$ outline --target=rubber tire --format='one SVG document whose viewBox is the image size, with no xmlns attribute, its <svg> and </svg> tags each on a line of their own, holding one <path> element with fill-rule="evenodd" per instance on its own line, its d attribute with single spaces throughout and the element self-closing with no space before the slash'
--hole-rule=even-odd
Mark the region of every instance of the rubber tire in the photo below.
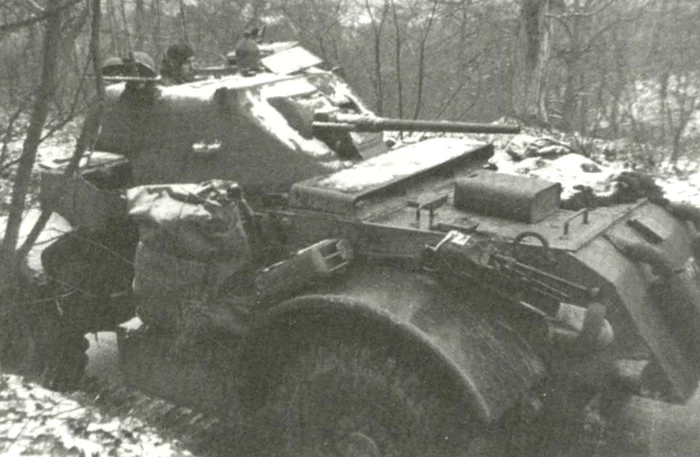
<svg viewBox="0 0 700 457">
<path fill-rule="evenodd" d="M 438 455 L 445 457 L 462 454 L 470 441 L 466 432 L 472 427 L 471 416 L 453 387 L 438 375 L 435 369 L 419 368 L 407 361 L 396 358 L 381 346 L 355 341 L 328 341 L 304 348 L 286 368 L 279 386 L 268 398 L 265 409 L 268 418 L 276 417 L 276 433 L 273 439 L 266 440 L 268 446 L 275 446 L 279 449 L 269 449 L 269 455 L 310 456 L 333 456 L 356 455 L 395 457 Z M 347 452 L 353 447 L 355 452 Z"/>
<path fill-rule="evenodd" d="M 86 352 L 89 347 L 89 341 L 81 334 L 64 334 L 59 337 L 55 351 L 54 359 L 51 362 L 51 372 L 50 387 L 55 390 L 62 391 L 73 391 L 79 389 L 84 375 L 85 369 L 88 363 L 88 357 Z"/>
</svg>

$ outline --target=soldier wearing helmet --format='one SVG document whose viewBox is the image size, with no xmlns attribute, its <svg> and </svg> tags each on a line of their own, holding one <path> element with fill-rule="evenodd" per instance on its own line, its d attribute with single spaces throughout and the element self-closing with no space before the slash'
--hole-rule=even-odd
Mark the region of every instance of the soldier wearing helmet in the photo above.
<svg viewBox="0 0 700 457">
<path fill-rule="evenodd" d="M 126 82 L 124 96 L 129 97 L 134 97 L 144 100 L 153 100 L 155 84 L 158 79 L 154 61 L 147 53 L 139 51 L 135 51 L 124 57 L 112 57 L 107 59 L 104 63 L 102 69 L 102 74 L 107 83 L 113 83 Z"/>
<path fill-rule="evenodd" d="M 144 81 L 156 79 L 157 74 L 153 60 L 147 53 L 139 51 L 135 51 L 130 53 L 127 57 L 109 57 L 104 63 L 102 69 L 102 76 L 108 79 L 116 81 L 120 79 L 125 80 L 136 80 L 140 79 Z"/>
<path fill-rule="evenodd" d="M 162 82 L 165 84 L 179 84 L 194 81 L 194 70 L 193 66 L 194 52 L 192 48 L 186 44 L 173 44 L 167 48 L 166 54 L 162 62 L 161 70 Z"/>
<path fill-rule="evenodd" d="M 243 75 L 248 76 L 256 73 L 259 69 L 260 51 L 257 40 L 258 40 L 260 33 L 259 29 L 256 27 L 245 30 L 243 39 L 237 44 L 235 52 L 236 54 L 236 64 L 239 70 Z"/>
</svg>

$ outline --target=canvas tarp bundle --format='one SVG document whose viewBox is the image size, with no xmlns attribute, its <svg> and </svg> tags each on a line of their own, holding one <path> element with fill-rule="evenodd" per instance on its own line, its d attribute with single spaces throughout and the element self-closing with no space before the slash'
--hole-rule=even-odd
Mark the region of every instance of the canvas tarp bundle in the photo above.
<svg viewBox="0 0 700 457">
<path fill-rule="evenodd" d="M 228 181 L 214 180 L 198 184 L 182 184 L 139 186 L 127 191 L 127 201 L 130 216 L 139 223 L 140 240 L 159 252 L 165 252 L 178 257 L 204 261 L 236 258 L 242 261 L 251 259 L 251 252 L 234 192 L 240 192 L 235 183 Z"/>
<path fill-rule="evenodd" d="M 198 314 L 217 316 L 231 314 L 226 307 L 227 298 L 221 296 L 224 284 L 244 275 L 251 262 L 251 252 L 238 205 L 245 205 L 235 183 L 223 181 L 210 181 L 200 184 L 188 184 L 143 186 L 129 190 L 127 194 L 129 213 L 139 224 L 140 241 L 135 256 L 133 289 L 137 299 L 137 313 L 146 324 L 169 330 L 188 331 L 193 325 L 200 327 L 203 320 L 192 312 L 199 309 Z M 214 325 L 227 320 L 216 317 L 208 320 Z"/>
<path fill-rule="evenodd" d="M 184 331 L 191 330 L 193 326 L 202 327 L 203 317 L 214 314 L 232 316 L 241 310 L 231 309 L 226 313 L 227 299 L 220 294 L 222 287 L 228 279 L 240 272 L 243 265 L 237 260 L 201 262 L 197 260 L 185 259 L 154 250 L 142 242 L 137 247 L 135 258 L 135 273 L 133 287 L 137 300 L 137 313 L 144 323 L 166 330 Z"/>
</svg>

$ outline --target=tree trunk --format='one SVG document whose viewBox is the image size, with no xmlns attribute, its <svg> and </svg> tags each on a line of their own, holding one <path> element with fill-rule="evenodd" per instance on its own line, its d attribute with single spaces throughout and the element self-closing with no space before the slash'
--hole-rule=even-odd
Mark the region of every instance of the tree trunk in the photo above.
<svg viewBox="0 0 700 457">
<path fill-rule="evenodd" d="M 110 51 L 110 56 L 118 56 L 122 54 L 124 49 L 121 37 L 121 28 L 116 13 L 116 9 L 114 5 L 114 0 L 106 0 L 107 16 L 109 21 Z"/>
<path fill-rule="evenodd" d="M 384 90 L 382 74 L 382 58 L 381 54 L 382 44 L 382 35 L 384 26 L 389 8 L 389 0 L 385 0 L 382 9 L 381 18 L 378 22 L 373 16 L 371 4 L 366 0 L 365 5 L 366 11 L 369 13 L 372 20 L 373 42 L 374 71 L 373 82 L 376 100 L 375 101 L 375 112 L 380 115 L 384 114 Z"/>
<path fill-rule="evenodd" d="M 614 82 L 612 89 L 610 107 L 609 134 L 616 138 L 620 133 L 620 112 L 623 94 L 627 83 L 627 50 L 617 30 L 613 31 L 615 51 L 615 61 Z"/>
<path fill-rule="evenodd" d="M 674 118 L 673 111 L 676 111 L 677 122 L 670 125 L 676 125 L 670 133 L 672 136 L 672 151 L 669 159 L 674 168 L 678 171 L 678 161 L 683 154 L 683 140 L 686 130 L 699 107 L 698 97 L 695 93 L 694 77 L 686 75 L 674 77 L 673 97 L 675 109 L 667 107 L 669 120 Z"/>
<path fill-rule="evenodd" d="M 100 128 L 104 109 L 105 93 L 104 83 L 101 72 L 102 64 L 100 50 L 101 8 L 101 0 L 91 0 L 92 17 L 91 22 L 91 34 L 89 46 L 92 65 L 95 76 L 95 98 L 91 104 L 82 126 L 80 134 L 77 140 L 73 154 L 64 172 L 67 177 L 73 175 L 78 171 L 82 157 L 86 151 L 92 147 Z M 17 250 L 17 257 L 21 259 L 25 258 L 48 221 L 52 211 L 44 210 L 27 237 L 21 248 Z"/>
<path fill-rule="evenodd" d="M 588 113 L 589 107 L 588 98 L 589 92 L 586 85 L 586 75 L 582 68 L 578 76 L 579 81 L 578 83 L 579 89 L 579 97 L 578 132 L 583 136 L 587 135 L 588 131 Z"/>
<path fill-rule="evenodd" d="M 659 124 L 659 138 L 658 140 L 660 144 L 665 144 L 667 140 L 667 126 L 669 131 L 673 131 L 673 123 L 670 115 L 668 96 L 668 87 L 671 74 L 670 73 L 670 68 L 666 68 L 658 77 L 658 100 L 659 118 L 661 121 Z"/>
<path fill-rule="evenodd" d="M 395 33 L 395 38 L 396 42 L 394 55 L 395 59 L 396 85 L 397 95 L 397 115 L 400 119 L 404 117 L 404 104 L 403 106 L 404 99 L 402 78 L 403 74 L 401 62 L 401 58 L 403 42 L 403 38 L 401 34 L 401 25 L 399 21 L 397 7 L 396 3 L 392 0 L 391 0 L 392 14 Z"/>
<path fill-rule="evenodd" d="M 575 130 L 577 109 L 582 88 L 579 84 L 580 80 L 579 76 L 583 70 L 581 63 L 583 56 L 581 49 L 581 17 L 577 14 L 581 8 L 577 0 L 573 5 L 573 15 L 569 29 L 569 49 L 565 58 L 566 66 L 566 80 L 564 97 L 562 110 L 563 124 L 564 129 L 570 132 Z"/>
<path fill-rule="evenodd" d="M 2 342 L 2 360 L 8 360 L 7 354 L 27 356 L 31 345 L 28 327 L 23 319 L 23 314 L 26 310 L 19 307 L 13 294 L 21 283 L 20 265 L 24 260 L 52 214 L 45 210 L 37 221 L 21 247 L 8 256 L 3 255 L 1 264 L 6 280 L 0 293 L 1 316 L 0 321 L 0 334 L 6 337 Z M 99 38 L 101 21 L 101 0 L 92 0 L 91 5 L 92 12 L 91 33 L 89 48 L 95 76 L 96 99 L 91 105 L 90 112 L 87 116 L 76 144 L 73 156 L 67 166 L 65 175 L 75 174 L 86 149 L 91 146 L 98 132 L 104 107 L 105 90 L 101 72 L 100 42 Z M 49 102 L 54 95 L 52 91 L 44 91 L 43 88 L 55 86 L 55 69 L 57 65 L 57 55 L 47 43 L 51 43 L 57 46 L 62 22 L 59 13 L 55 17 L 57 24 L 53 22 L 54 16 L 48 20 L 44 48 L 44 68 L 38 97 L 34 107 L 35 112 L 44 110 L 42 125 L 45 121 Z M 35 118 L 34 112 L 27 136 L 36 135 L 32 128 Z M 32 144 L 37 144 L 32 153 L 35 159 L 39 140 L 32 140 Z M 3 250 L 10 249 L 10 242 L 2 246 Z M 14 235 L 14 244 L 16 247 L 18 236 Z M 22 157 L 27 153 L 26 142 Z M 54 61 L 47 60 L 47 56 L 52 56 Z M 15 184 L 15 190 L 18 189 L 19 179 Z M 11 225 L 8 221 L 8 232 Z M 40 135 L 42 129 L 37 129 Z M 16 356 L 13 361 L 18 361 Z M 42 109 L 42 103 L 46 105 Z"/>
<path fill-rule="evenodd" d="M 120 0 L 120 12 L 123 23 L 125 38 L 127 52 L 130 53 L 134 51 L 134 45 L 126 10 L 126 0 Z"/>
<path fill-rule="evenodd" d="M 182 29 L 182 34 L 184 38 L 185 44 L 190 42 L 188 34 L 187 20 L 186 13 L 186 8 L 184 0 L 180 0 L 179 6 L 180 10 L 180 17 Z"/>
<path fill-rule="evenodd" d="M 56 73 L 61 32 L 61 12 L 57 12 L 49 17 L 46 24 L 43 46 L 43 63 L 40 83 L 32 111 L 13 189 L 10 212 L 4 240 L 0 248 L 0 257 L 3 261 L 3 265 L 12 265 L 14 261 L 14 252 L 18 241 L 20 224 L 25 207 L 25 203 L 32 170 L 35 163 L 37 150 L 41 141 L 42 133 L 48 114 L 51 101 L 56 91 Z M 49 9 L 58 8 L 61 0 L 51 0 L 45 8 Z"/>
<path fill-rule="evenodd" d="M 579 58 L 571 52 L 565 59 L 566 64 L 565 66 L 566 70 L 565 85 L 561 114 L 562 116 L 563 129 L 570 132 L 573 130 L 576 108 L 578 91 L 576 85 L 576 70 L 578 66 L 576 60 Z"/>
<path fill-rule="evenodd" d="M 433 1 L 426 25 L 419 42 L 419 50 L 417 67 L 416 84 L 416 100 L 413 115 L 413 119 L 418 119 L 423 107 L 423 102 L 424 88 L 426 76 L 426 62 L 425 64 L 426 57 L 427 43 L 432 30 L 432 26 L 435 19 L 436 11 L 438 5 L 438 1 Z"/>
<path fill-rule="evenodd" d="M 49 0 L 46 6 L 47 10 L 58 10 L 47 18 L 43 40 L 42 67 L 41 77 L 21 155 L 13 188 L 10 211 L 4 238 L 0 247 L 0 275 L 3 279 L 0 289 L 0 333 L 3 337 L 0 356 L 4 359 L 22 356 L 23 348 L 17 346 L 26 343 L 27 333 L 18 312 L 17 291 L 20 280 L 20 264 L 22 260 L 15 252 L 19 237 L 20 226 L 25 208 L 25 202 L 38 148 L 42 137 L 42 131 L 49 113 L 50 104 L 56 91 L 57 70 L 63 12 L 60 0 Z"/>
<path fill-rule="evenodd" d="M 134 16 L 135 42 L 136 50 L 140 51 L 144 50 L 145 39 L 144 22 L 145 13 L 144 0 L 136 0 L 135 7 Z"/>
<path fill-rule="evenodd" d="M 519 45 L 516 50 L 514 60 L 513 97 L 513 111 L 515 115 L 526 122 L 549 125 L 549 121 L 546 106 L 546 86 L 547 66 L 551 51 L 549 20 L 547 16 L 550 6 L 550 0 L 522 0 L 521 4 L 518 37 Z"/>
</svg>

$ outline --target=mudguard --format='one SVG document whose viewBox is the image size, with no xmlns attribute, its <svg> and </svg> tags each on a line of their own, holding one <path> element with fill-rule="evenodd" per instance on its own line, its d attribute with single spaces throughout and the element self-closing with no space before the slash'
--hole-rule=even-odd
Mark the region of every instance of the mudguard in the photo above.
<svg viewBox="0 0 700 457">
<path fill-rule="evenodd" d="M 434 367 L 457 383 L 467 403 L 479 419 L 486 423 L 494 422 L 546 375 L 544 363 L 521 335 L 503 319 L 490 312 L 488 304 L 472 305 L 480 296 L 462 296 L 448 290 L 430 278 L 420 273 L 385 267 L 360 266 L 351 270 L 336 283 L 317 291 L 312 295 L 302 295 L 279 305 L 270 311 L 262 323 L 250 332 L 244 343 L 242 357 L 247 387 L 257 391 L 241 395 L 244 399 L 262 398 L 281 373 L 280 369 L 297 343 L 313 344 L 314 338 L 327 337 L 343 338 L 351 333 L 378 344 L 389 344 L 416 366 Z"/>
</svg>

